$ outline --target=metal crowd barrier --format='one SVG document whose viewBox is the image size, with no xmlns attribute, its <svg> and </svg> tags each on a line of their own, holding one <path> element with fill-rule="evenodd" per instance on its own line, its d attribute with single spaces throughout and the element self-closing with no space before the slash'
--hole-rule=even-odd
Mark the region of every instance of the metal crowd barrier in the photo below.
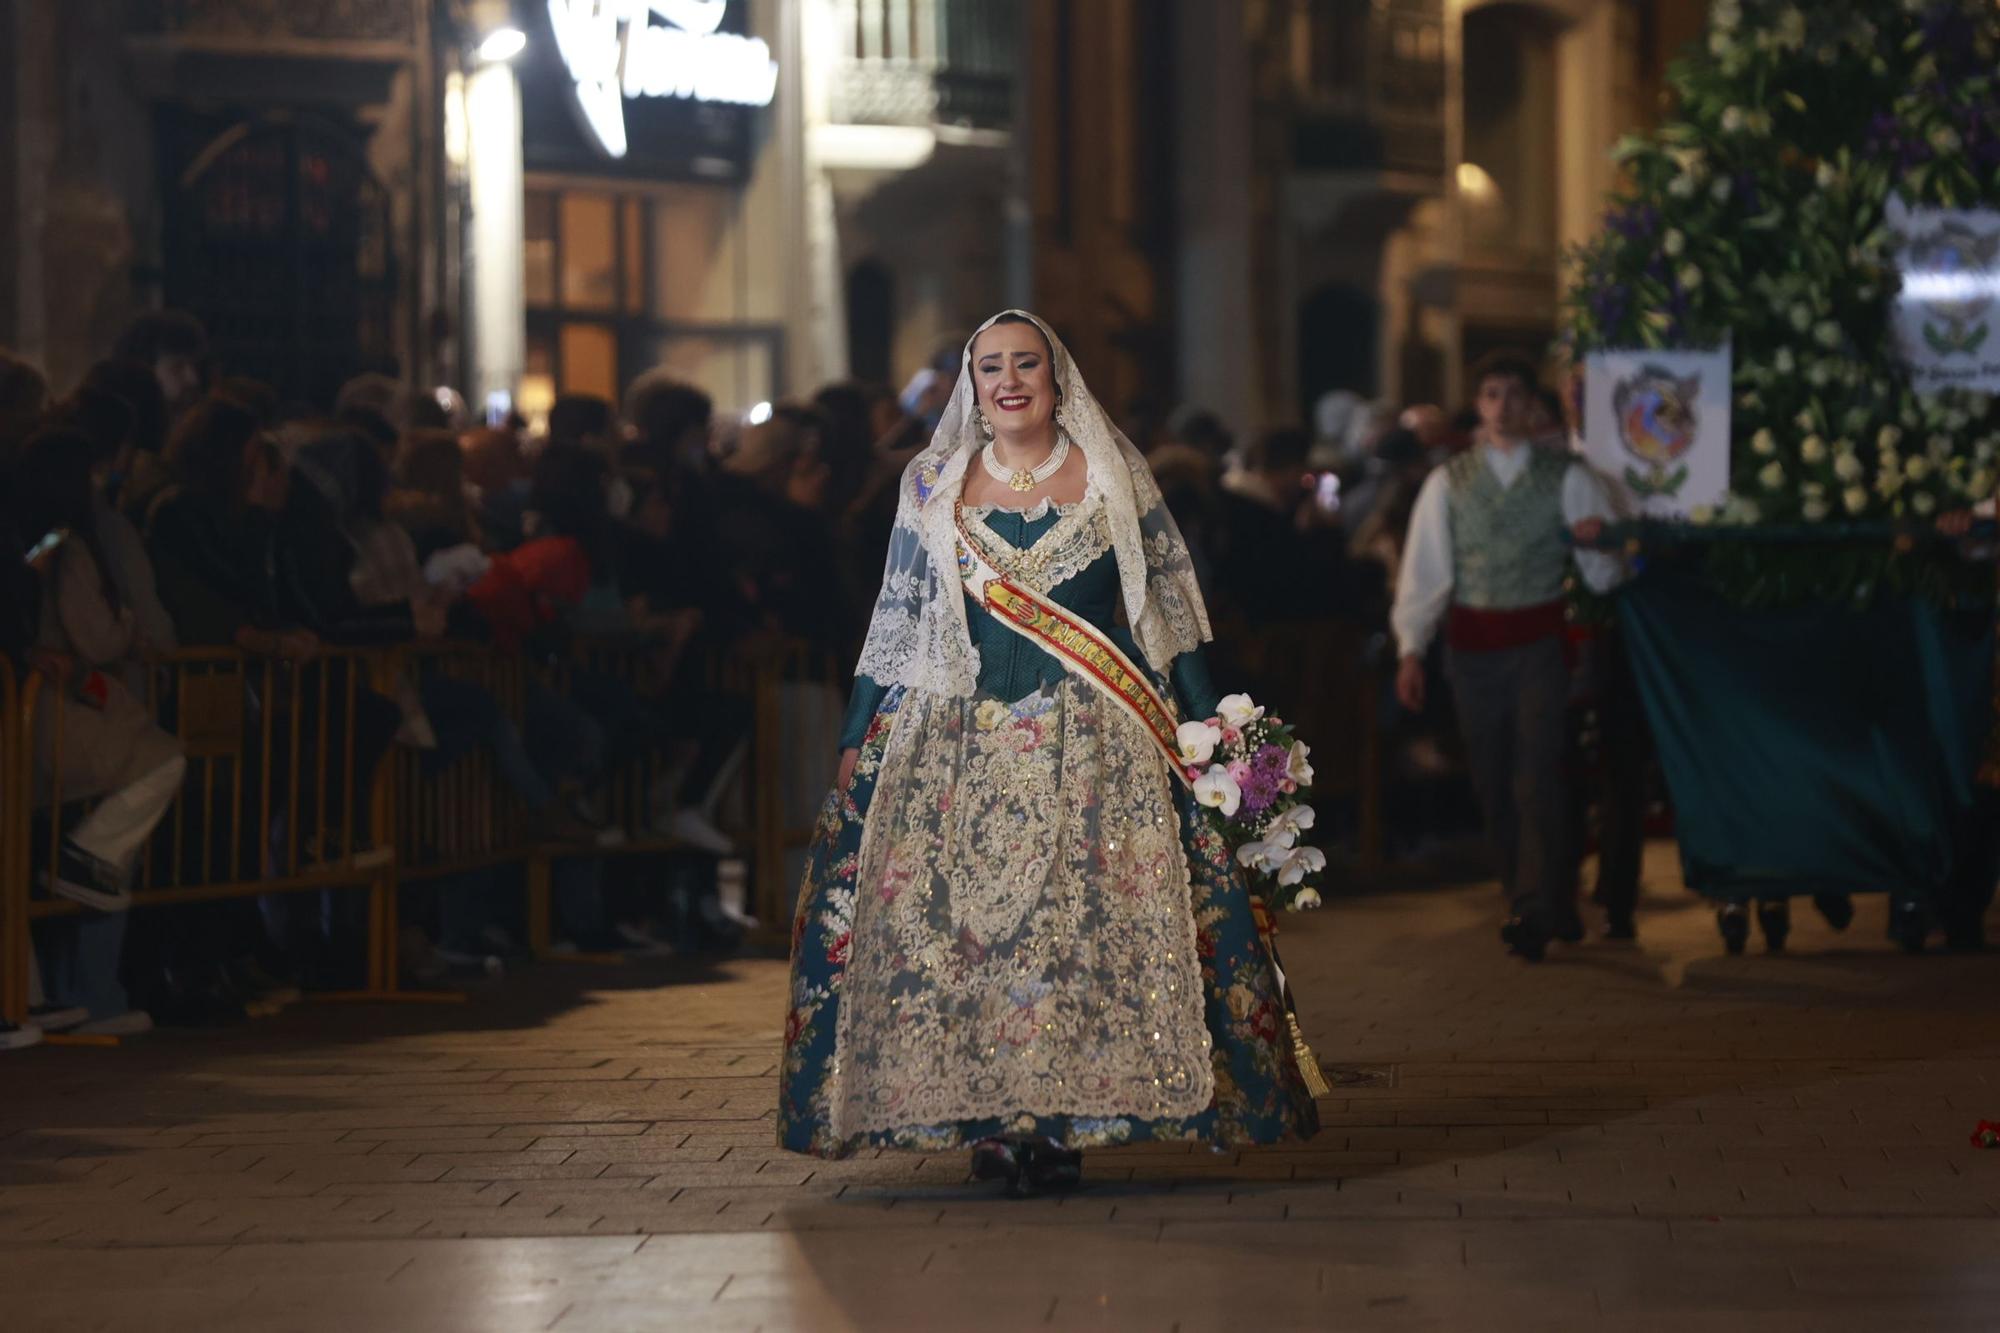
<svg viewBox="0 0 2000 1333">
<path fill-rule="evenodd" d="M 525 866 L 530 946 L 548 952 L 551 857 L 660 852 L 677 847 L 652 827 L 667 805 L 657 787 L 672 775 L 671 756 L 663 744 L 631 746 L 601 788 L 608 814 L 627 834 L 623 847 L 606 851 L 537 842 L 523 803 L 502 780 L 488 746 L 475 745 L 441 771 L 425 774 L 422 752 L 398 744 L 364 785 L 361 687 L 391 696 L 398 678 L 437 672 L 480 685 L 518 726 L 524 724 L 530 665 L 479 646 L 446 643 L 385 651 L 326 650 L 305 664 L 252 658 L 233 648 L 188 649 L 166 656 L 150 667 L 147 694 L 156 722 L 180 741 L 188 765 L 183 786 L 141 855 L 133 890 L 134 909 L 327 889 L 367 892 L 367 982 L 360 991 L 314 995 L 316 999 L 461 999 L 457 994 L 398 986 L 398 885 L 515 862 Z M 80 707 L 64 685 L 31 673 L 21 683 L 0 659 L 0 1015 L 17 1022 L 27 1015 L 31 922 L 83 910 L 67 900 L 31 893 L 36 864 L 52 865 L 86 802 L 60 801 L 68 716 Z M 786 859 L 810 841 L 812 821 L 788 817 L 785 791 L 802 738 L 785 735 L 786 690 L 803 685 L 839 690 L 845 675 L 832 655 L 773 637 L 699 664 L 697 679 L 745 704 L 750 727 L 737 818 L 724 824 L 748 857 L 758 945 L 784 940 L 789 913 Z M 658 643 L 641 637 L 583 640 L 544 683 L 564 690 L 579 669 L 615 680 L 651 707 L 674 708 Z M 36 784 L 36 712 L 47 697 L 53 772 Z M 37 785 L 49 796 L 36 808 Z"/>
</svg>

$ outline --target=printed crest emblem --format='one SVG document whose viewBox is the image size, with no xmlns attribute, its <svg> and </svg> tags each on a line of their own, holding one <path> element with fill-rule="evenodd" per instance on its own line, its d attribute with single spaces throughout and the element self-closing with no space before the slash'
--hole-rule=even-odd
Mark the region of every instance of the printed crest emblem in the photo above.
<svg viewBox="0 0 2000 1333">
<path fill-rule="evenodd" d="M 1699 373 L 1681 379 L 1656 366 L 1644 365 L 1634 374 L 1618 382 L 1612 392 L 1619 442 L 1626 453 L 1639 462 L 1624 469 L 1623 478 L 1635 496 L 1676 496 L 1690 475 L 1680 460 L 1693 448 L 1699 434 L 1698 401 L 1701 379 Z"/>
</svg>

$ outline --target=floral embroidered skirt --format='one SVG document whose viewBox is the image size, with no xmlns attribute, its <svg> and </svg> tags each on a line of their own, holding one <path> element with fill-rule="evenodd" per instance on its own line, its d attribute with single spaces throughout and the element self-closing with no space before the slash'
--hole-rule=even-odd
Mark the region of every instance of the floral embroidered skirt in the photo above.
<svg viewBox="0 0 2000 1333">
<path fill-rule="evenodd" d="M 887 693 L 865 738 L 849 791 L 828 796 L 811 848 L 796 917 L 779 1111 L 780 1146 L 832 1159 L 870 1148 L 941 1151 L 998 1135 L 1034 1135 L 1075 1148 L 1152 1141 L 1199 1141 L 1218 1147 L 1309 1138 L 1318 1118 L 1293 1057 L 1278 989 L 1241 873 L 1128 721 L 1079 682 L 1068 681 L 1012 703 Z"/>
</svg>

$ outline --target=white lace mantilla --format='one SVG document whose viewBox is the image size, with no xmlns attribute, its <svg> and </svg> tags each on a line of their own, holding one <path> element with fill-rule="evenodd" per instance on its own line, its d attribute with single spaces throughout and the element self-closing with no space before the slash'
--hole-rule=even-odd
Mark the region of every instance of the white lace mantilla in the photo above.
<svg viewBox="0 0 2000 1333">
<path fill-rule="evenodd" d="M 983 443 L 976 428 L 969 341 L 956 387 L 931 443 L 906 468 L 882 586 L 856 671 L 883 685 L 968 698 L 976 688 L 980 660 L 970 636 L 956 568 L 954 506 L 961 496 L 967 466 Z M 1050 341 L 1055 379 L 1062 392 L 1061 421 L 1089 467 L 1084 509 L 1097 508 L 1109 548 L 1116 554 L 1125 613 L 1146 659 L 1159 668 L 1211 637 L 1209 622 L 1185 543 L 1166 508 L 1147 464 L 1093 399 L 1065 347 L 1044 322 L 1024 312 L 1008 311 L 1032 320 Z M 1075 534 L 1075 547 L 1051 558 L 1051 572 L 1067 568 L 1097 535 Z"/>
<path fill-rule="evenodd" d="M 837 1027 L 837 1079 L 830 1107 L 835 1136 L 1030 1114 L 1181 1119 L 1207 1109 L 1215 1094 L 1187 862 L 1165 766 L 1140 725 L 1073 678 L 1014 702 L 906 694 L 883 758 L 859 854 L 850 946 Z"/>
</svg>

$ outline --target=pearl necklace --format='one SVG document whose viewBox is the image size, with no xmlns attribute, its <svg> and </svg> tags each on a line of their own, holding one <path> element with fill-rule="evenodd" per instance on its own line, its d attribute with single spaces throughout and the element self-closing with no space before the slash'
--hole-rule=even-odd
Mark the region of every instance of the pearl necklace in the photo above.
<svg viewBox="0 0 2000 1333">
<path fill-rule="evenodd" d="M 1032 468 L 1009 469 L 998 461 L 994 442 L 988 442 L 981 451 L 982 462 L 988 474 L 1017 492 L 1025 493 L 1036 489 L 1059 471 L 1067 459 L 1071 442 L 1066 433 L 1059 431 L 1056 444 L 1042 463 Z"/>
</svg>

